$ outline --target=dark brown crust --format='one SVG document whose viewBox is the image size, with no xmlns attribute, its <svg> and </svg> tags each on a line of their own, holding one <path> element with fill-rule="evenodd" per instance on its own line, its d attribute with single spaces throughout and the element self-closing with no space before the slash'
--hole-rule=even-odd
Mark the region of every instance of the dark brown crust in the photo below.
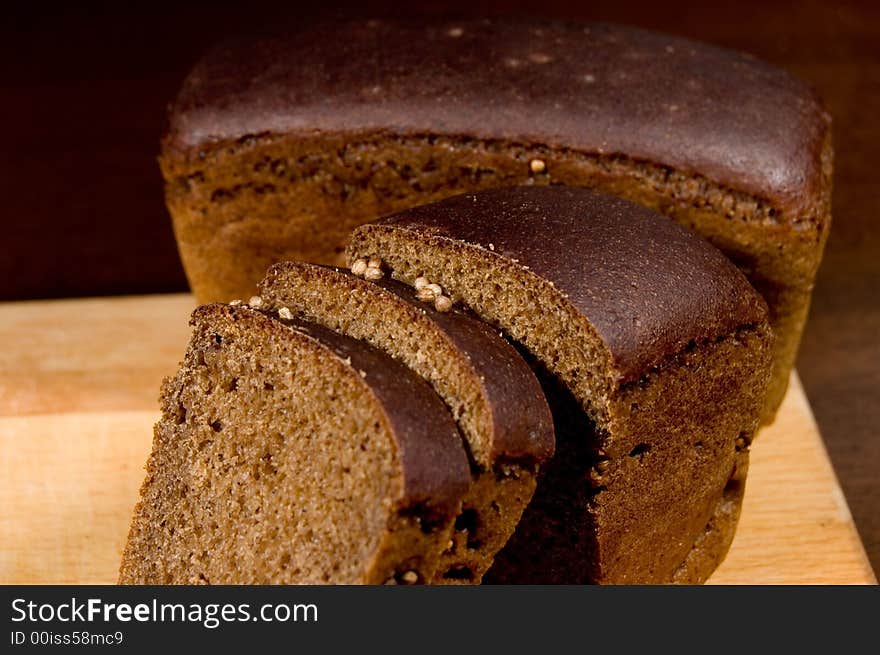
<svg viewBox="0 0 880 655">
<path fill-rule="evenodd" d="M 438 312 L 429 304 L 419 302 L 412 287 L 386 278 L 374 283 L 356 277 L 344 269 L 298 262 L 284 262 L 271 267 L 260 289 L 266 289 L 277 276 L 288 275 L 322 277 L 327 284 L 346 284 L 358 293 L 369 294 L 377 302 L 392 303 L 400 309 L 402 321 L 411 316 L 414 310 L 433 323 L 443 334 L 470 362 L 474 375 L 480 379 L 487 403 L 492 413 L 493 426 L 491 454 L 493 462 L 501 460 L 526 460 L 532 464 L 542 462 L 553 454 L 554 444 L 552 417 L 539 383 L 531 369 L 513 347 L 495 330 L 460 307 L 447 312 Z"/>
<path fill-rule="evenodd" d="M 399 282 L 386 279 L 378 283 L 381 287 L 409 305 L 424 309 L 427 314 L 462 352 L 466 353 L 481 380 L 492 411 L 495 430 L 492 453 L 497 460 L 512 460 L 527 459 L 539 463 L 552 456 L 554 449 L 553 422 L 548 405 L 534 373 L 511 345 L 496 331 L 464 309 L 455 308 L 448 312 L 437 312 L 430 304 L 426 307 L 415 298 L 413 289 Z"/>
<path fill-rule="evenodd" d="M 404 493 L 401 508 L 423 506 L 445 514 L 458 512 L 457 505 L 470 484 L 471 474 L 459 431 L 445 405 L 427 383 L 400 364 L 365 343 L 348 338 L 316 325 L 300 321 L 288 321 L 244 306 L 208 305 L 196 310 L 192 323 L 210 313 L 226 313 L 232 322 L 247 314 L 266 331 L 284 330 L 287 338 L 307 341 L 310 346 L 324 349 L 347 364 L 376 398 L 382 407 L 396 439 L 404 476 Z"/>
<path fill-rule="evenodd" d="M 675 222 L 648 209 L 623 200 L 584 189 L 553 187 L 515 187 L 459 196 L 401 212 L 372 225 L 364 225 L 358 230 L 406 230 L 431 238 L 439 238 L 513 262 L 554 285 L 561 302 L 567 302 L 590 321 L 612 355 L 618 383 L 633 381 L 692 343 L 703 343 L 733 332 L 741 326 L 765 322 L 767 307 L 742 274 L 719 251 Z M 570 258 L 560 253 L 578 253 L 581 266 L 573 266 Z"/>
<path fill-rule="evenodd" d="M 767 198 L 787 216 L 802 215 L 823 187 L 820 155 L 831 120 L 809 87 L 794 77 L 749 56 L 679 38 L 621 26 L 508 20 L 455 22 L 359 22 L 316 25 L 280 38 L 229 43 L 205 56 L 188 77 L 171 112 L 165 148 L 192 159 L 214 143 L 267 134 L 318 134 L 322 133 L 414 135 L 428 134 L 542 144 L 550 148 L 563 147 L 595 154 L 619 154 L 700 175 L 729 188 Z"/>
</svg>

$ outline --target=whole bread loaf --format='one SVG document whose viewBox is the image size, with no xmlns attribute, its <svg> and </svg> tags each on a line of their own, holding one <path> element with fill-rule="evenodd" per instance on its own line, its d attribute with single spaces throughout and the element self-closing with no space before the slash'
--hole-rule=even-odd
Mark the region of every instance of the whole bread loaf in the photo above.
<svg viewBox="0 0 880 655">
<path fill-rule="evenodd" d="M 454 302 L 463 304 L 526 348 L 541 374 L 554 417 L 557 443 L 555 457 L 540 469 L 537 491 L 514 534 L 487 575 L 487 581 L 527 583 L 655 583 L 704 581 L 723 557 L 732 539 L 743 491 L 749 444 L 757 427 L 771 366 L 772 336 L 765 303 L 744 277 L 717 249 L 668 218 L 624 200 L 583 189 L 533 186 L 485 191 L 407 210 L 355 230 L 348 252 L 350 262 L 375 259 L 396 279 L 414 286 L 419 277 L 431 280 Z"/>
<path fill-rule="evenodd" d="M 173 105 L 160 159 L 179 247 L 192 288 L 201 302 L 249 296 L 271 262 L 287 259 L 339 264 L 351 228 L 381 215 L 467 191 L 517 184 L 560 184 L 601 189 L 661 211 L 709 239 L 734 261 L 766 299 L 776 336 L 775 363 L 765 416 L 768 420 L 784 394 L 807 312 L 813 283 L 829 228 L 832 156 L 829 117 L 806 84 L 752 57 L 683 39 L 621 26 L 504 20 L 446 22 L 365 21 L 308 26 L 282 37 L 235 41 L 213 50 L 194 67 Z"/>
</svg>

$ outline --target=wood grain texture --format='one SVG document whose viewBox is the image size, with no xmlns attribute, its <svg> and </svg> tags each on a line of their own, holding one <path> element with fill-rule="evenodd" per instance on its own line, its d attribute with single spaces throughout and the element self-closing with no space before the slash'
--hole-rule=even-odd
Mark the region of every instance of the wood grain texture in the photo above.
<svg viewBox="0 0 880 655">
<path fill-rule="evenodd" d="M 825 584 L 876 583 L 845 499 L 836 479 L 797 374 L 793 373 L 787 395 L 774 423 L 760 432 L 752 448 L 750 469 L 740 524 L 730 553 L 709 582 L 716 584 Z"/>
<path fill-rule="evenodd" d="M 113 583 L 152 440 L 152 426 L 158 417 L 156 398 L 161 377 L 172 373 L 184 351 L 189 332 L 185 325 L 194 301 L 188 295 L 0 304 L 0 338 L 8 346 L 0 361 L 0 583 Z M 754 447 L 742 521 L 730 555 L 713 577 L 712 583 L 870 583 L 875 582 L 796 375 L 776 423 L 763 431 Z"/>
<path fill-rule="evenodd" d="M 0 584 L 114 584 L 131 514 L 144 474 L 144 467 L 152 442 L 152 425 L 158 416 L 156 411 L 65 413 L 0 418 L 0 535 Z"/>
<path fill-rule="evenodd" d="M 196 303 L 188 294 L 161 296 L 112 298 L 40 302 L 0 303 L 0 366 L 0 415 L 56 414 L 66 412 L 156 410 L 161 377 L 173 374 L 189 335 L 188 318 Z"/>
</svg>

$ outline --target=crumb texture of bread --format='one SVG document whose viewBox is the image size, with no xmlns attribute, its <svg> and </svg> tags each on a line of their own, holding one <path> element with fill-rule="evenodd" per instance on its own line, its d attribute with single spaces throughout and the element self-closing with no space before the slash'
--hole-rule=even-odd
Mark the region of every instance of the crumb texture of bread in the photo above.
<svg viewBox="0 0 880 655">
<path fill-rule="evenodd" d="M 208 305 L 193 313 L 193 335 L 181 369 L 163 385 L 161 418 L 155 429 L 153 449 L 124 553 L 119 580 L 123 584 L 297 584 L 423 582 L 433 576 L 439 555 L 449 541 L 471 475 L 459 434 L 441 399 L 421 380 L 376 351 L 337 336 L 326 342 L 318 326 L 290 324 L 245 306 Z M 430 456 L 430 466 L 418 460 Z"/>
<path fill-rule="evenodd" d="M 554 445 L 553 420 L 537 378 L 515 348 L 488 325 L 459 308 L 443 312 L 417 300 L 414 288 L 386 278 L 373 283 L 343 270 L 299 262 L 284 262 L 271 267 L 259 288 L 265 309 L 286 312 L 376 346 L 426 379 L 449 406 L 468 444 L 474 477 L 455 523 L 455 531 L 434 582 L 442 584 L 479 582 L 492 563 L 495 554 L 507 543 L 533 493 L 539 466 L 552 455 Z"/>
<path fill-rule="evenodd" d="M 516 532 L 485 579 L 495 582 L 565 583 L 580 582 L 625 583 L 671 582 L 695 548 L 700 562 L 721 560 L 736 521 L 722 522 L 724 490 L 735 470 L 737 453 L 747 449 L 755 431 L 769 376 L 772 340 L 765 304 L 739 271 L 715 249 L 669 219 L 622 200 L 575 188 L 522 187 L 465 195 L 409 210 L 355 230 L 348 259 L 377 258 L 400 280 L 410 284 L 421 275 L 436 281 L 450 297 L 520 342 L 534 360 L 556 421 L 557 455 L 541 469 L 536 493 Z M 692 564 L 692 580 L 709 573 L 709 565 Z"/>
<path fill-rule="evenodd" d="M 499 458 L 541 461 L 553 453 L 552 419 L 534 374 L 515 349 L 499 333 L 471 314 L 459 308 L 447 313 L 436 311 L 430 303 L 418 302 L 414 288 L 388 278 L 372 284 L 341 269 L 299 262 L 285 262 L 271 267 L 260 286 L 260 295 L 266 309 L 288 308 L 294 315 L 371 344 L 406 364 L 431 383 L 451 409 L 467 437 L 473 459 L 479 466 L 488 467 Z"/>
<path fill-rule="evenodd" d="M 808 311 L 813 285 L 830 227 L 833 159 L 830 116 L 807 84 L 746 54 L 624 26 L 497 19 L 488 21 L 378 21 L 304 25 L 301 30 L 275 38 L 237 41 L 209 52 L 188 76 L 173 106 L 160 160 L 179 248 L 192 289 L 202 302 L 248 296 L 270 263 L 290 259 L 339 265 L 350 230 L 379 216 L 465 192 L 522 184 L 591 187 L 656 209 L 708 239 L 741 268 L 768 303 L 775 335 L 774 369 L 763 417 L 770 422 L 785 391 Z"/>
</svg>

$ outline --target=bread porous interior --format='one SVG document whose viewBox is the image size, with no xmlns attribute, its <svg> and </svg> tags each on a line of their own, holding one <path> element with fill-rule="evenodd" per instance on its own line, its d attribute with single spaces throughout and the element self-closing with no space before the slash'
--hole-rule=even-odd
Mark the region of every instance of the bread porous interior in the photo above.
<svg viewBox="0 0 880 655">
<path fill-rule="evenodd" d="M 494 429 L 491 410 L 480 380 L 469 359 L 420 308 L 399 298 L 392 292 L 330 269 L 290 264 L 273 266 L 260 288 L 263 307 L 277 310 L 285 306 L 294 314 L 352 337 L 366 341 L 401 361 L 430 383 L 451 410 L 465 438 L 465 446 L 470 454 L 474 478 L 463 500 L 462 511 L 456 518 L 450 542 L 441 554 L 438 573 L 432 581 L 436 584 L 469 584 L 479 582 L 515 529 L 524 509 L 532 497 L 537 482 L 534 461 L 496 461 L 492 453 Z"/>
<path fill-rule="evenodd" d="M 273 583 L 353 583 L 366 581 L 402 486 L 398 454 L 383 412 L 357 374 L 327 350 L 282 325 L 268 333 L 244 320 L 199 320 L 182 369 L 163 386 L 163 415 L 156 427 L 154 446 L 121 573 L 121 583 Z"/>
<path fill-rule="evenodd" d="M 471 307 L 481 318 L 502 328 L 546 364 L 569 388 L 571 393 L 548 374 L 539 375 L 553 409 L 557 454 L 540 469 L 536 491 L 508 544 L 498 553 L 485 581 L 500 583 L 585 583 L 599 578 L 598 549 L 591 505 L 603 488 L 590 482 L 588 474 L 598 457 L 600 440 L 607 440 L 609 381 L 610 355 L 590 324 L 566 306 L 558 291 L 545 281 L 487 250 L 463 245 L 440 237 L 429 237 L 376 224 L 355 231 L 349 249 L 349 259 L 379 257 L 396 278 L 410 285 L 423 274 L 438 283 L 453 300 Z M 571 570 L 557 564 L 569 560 L 573 548 L 588 557 L 572 563 Z"/>
<path fill-rule="evenodd" d="M 472 584 L 481 582 L 485 573 L 490 569 L 497 555 L 518 528 L 523 512 L 533 497 L 537 483 L 537 478 L 534 467 L 515 462 L 509 464 L 499 463 L 491 470 L 478 473 L 463 500 L 462 510 L 456 518 L 450 541 L 445 551 L 441 554 L 438 573 L 432 581 L 435 584 Z"/>
<path fill-rule="evenodd" d="M 606 421 L 608 399 L 612 391 L 610 354 L 593 327 L 573 309 L 559 291 L 548 282 L 489 250 L 434 236 L 427 236 L 403 229 L 379 225 L 361 227 L 353 234 L 348 253 L 349 259 L 377 257 L 383 260 L 395 278 L 412 285 L 417 277 L 428 274 L 456 302 L 462 302 L 473 309 L 483 319 L 497 326 L 530 350 L 556 375 L 569 386 L 599 427 Z"/>
<path fill-rule="evenodd" d="M 299 267 L 292 274 L 271 276 L 261 287 L 260 293 L 266 307 L 275 309 L 286 307 L 296 315 L 357 339 L 364 340 L 402 362 L 428 382 L 449 407 L 465 438 L 465 444 L 473 463 L 484 469 L 491 466 L 493 424 L 491 411 L 482 392 L 481 384 L 468 360 L 418 308 L 386 297 L 382 292 L 365 290 L 358 280 L 349 280 L 345 274 Z"/>
</svg>

